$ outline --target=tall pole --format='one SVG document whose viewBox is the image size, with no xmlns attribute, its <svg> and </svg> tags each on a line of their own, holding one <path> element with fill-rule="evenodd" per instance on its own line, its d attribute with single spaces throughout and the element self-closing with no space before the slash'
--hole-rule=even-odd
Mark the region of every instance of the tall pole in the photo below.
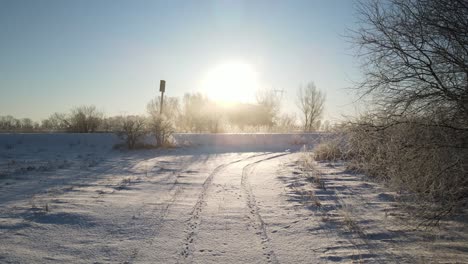
<svg viewBox="0 0 468 264">
<path fill-rule="evenodd" d="M 163 106 L 163 102 L 164 92 L 161 92 L 161 96 L 160 109 L 160 113 L 162 116 Z"/>
<path fill-rule="evenodd" d="M 165 84 L 166 84 L 165 80 L 160 80 L 160 90 L 161 94 L 160 111 L 160 115 L 162 115 L 163 109 L 163 101 L 165 89 Z"/>
</svg>

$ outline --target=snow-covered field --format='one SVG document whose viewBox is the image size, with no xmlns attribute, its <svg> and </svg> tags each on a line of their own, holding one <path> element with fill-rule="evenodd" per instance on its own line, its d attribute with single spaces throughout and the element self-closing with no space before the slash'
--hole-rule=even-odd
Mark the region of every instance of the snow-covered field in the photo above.
<svg viewBox="0 0 468 264">
<path fill-rule="evenodd" d="M 378 184 L 364 181 L 362 176 L 347 173 L 342 164 L 316 164 L 322 183 L 317 186 L 298 165 L 304 154 L 298 151 L 305 143 L 311 147 L 329 134 L 277 134 L 269 135 L 253 134 L 207 135 L 185 134 L 176 135 L 176 139 L 183 147 L 165 150 L 118 151 L 111 147 L 120 141 L 114 136 L 107 134 L 44 134 L 40 135 L 0 134 L 0 263 L 467 263 L 468 256 L 467 229 L 463 222 L 454 220 L 441 229 L 428 231 L 417 231 L 404 222 L 404 215 L 396 206 L 394 200 L 395 195 Z"/>
</svg>

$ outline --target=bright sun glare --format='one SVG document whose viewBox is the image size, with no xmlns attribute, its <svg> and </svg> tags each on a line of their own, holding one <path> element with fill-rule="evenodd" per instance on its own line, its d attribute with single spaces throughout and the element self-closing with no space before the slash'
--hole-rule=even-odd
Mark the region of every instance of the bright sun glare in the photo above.
<svg viewBox="0 0 468 264">
<path fill-rule="evenodd" d="M 244 102 L 251 102 L 255 99 L 255 94 L 259 87 L 257 73 L 251 65 L 243 62 L 234 61 L 232 62 L 224 63 L 217 66 L 210 70 L 206 75 L 202 83 L 202 90 L 209 98 L 223 103 Z"/>
</svg>

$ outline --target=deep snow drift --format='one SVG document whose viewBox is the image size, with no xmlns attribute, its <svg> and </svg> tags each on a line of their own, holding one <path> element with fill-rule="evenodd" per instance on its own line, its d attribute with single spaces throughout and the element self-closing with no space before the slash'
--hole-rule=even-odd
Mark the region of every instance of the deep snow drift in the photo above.
<svg viewBox="0 0 468 264">
<path fill-rule="evenodd" d="M 111 148 L 120 140 L 109 134 L 0 135 L 0 258 L 0 263 L 354 263 L 464 263 L 468 256 L 466 223 L 453 221 L 446 228 L 434 231 L 416 231 L 404 223 L 405 214 L 398 209 L 394 201 L 395 194 L 376 184 L 364 181 L 361 176 L 347 173 L 341 164 L 316 164 L 323 183 L 318 187 L 298 165 L 304 153 L 297 151 L 306 143 L 311 147 L 327 134 L 296 134 L 182 135 L 178 141 L 191 146 L 165 150 L 118 151 Z"/>
</svg>

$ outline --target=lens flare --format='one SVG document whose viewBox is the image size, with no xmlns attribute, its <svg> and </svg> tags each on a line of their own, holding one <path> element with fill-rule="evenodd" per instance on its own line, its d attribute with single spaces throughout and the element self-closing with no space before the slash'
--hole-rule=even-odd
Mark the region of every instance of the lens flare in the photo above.
<svg viewBox="0 0 468 264">
<path fill-rule="evenodd" d="M 259 87 L 259 83 L 257 73 L 251 65 L 243 62 L 235 61 L 221 64 L 215 67 L 208 72 L 202 82 L 202 92 L 212 99 L 222 103 L 247 102 L 253 102 L 255 98 L 255 94 Z"/>
</svg>

